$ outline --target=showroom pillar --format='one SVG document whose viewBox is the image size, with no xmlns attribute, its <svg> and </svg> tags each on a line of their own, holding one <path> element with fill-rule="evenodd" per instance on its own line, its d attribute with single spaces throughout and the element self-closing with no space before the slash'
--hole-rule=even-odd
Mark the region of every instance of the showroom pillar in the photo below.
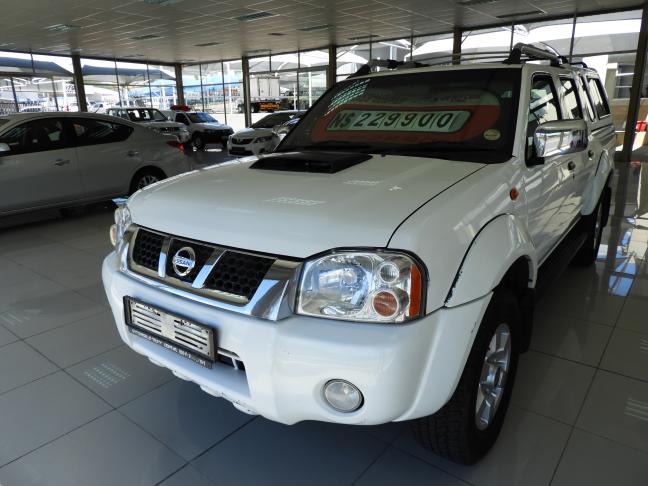
<svg viewBox="0 0 648 486">
<path fill-rule="evenodd" d="M 175 71 L 176 88 L 177 94 L 177 103 L 181 105 L 185 105 L 184 90 L 182 76 L 182 66 L 179 62 L 174 65 Z"/>
<path fill-rule="evenodd" d="M 648 47 L 648 3 L 644 3 L 643 8 L 641 25 L 636 53 L 635 55 L 634 74 L 631 87 L 629 103 L 625 129 L 623 147 L 621 157 L 623 162 L 629 162 L 632 154 L 637 119 L 639 112 L 639 107 L 646 57 L 646 51 Z"/>
<path fill-rule="evenodd" d="M 452 64 L 460 64 L 461 53 L 462 35 L 462 29 L 456 27 L 453 32 L 453 43 L 452 60 Z"/>
<path fill-rule="evenodd" d="M 250 91 L 249 76 L 249 61 L 248 57 L 242 57 L 242 65 L 243 87 L 244 106 L 245 126 L 248 127 L 252 124 L 251 117 Z"/>
<path fill-rule="evenodd" d="M 328 56 L 327 79 L 327 88 L 332 87 L 336 82 L 337 58 L 337 50 L 335 45 L 331 45 L 328 49 Z"/>
<path fill-rule="evenodd" d="M 87 113 L 88 109 L 85 91 L 82 68 L 80 60 L 80 56 L 78 54 L 74 54 L 71 56 L 72 60 L 73 72 L 75 88 L 79 110 Z"/>
</svg>

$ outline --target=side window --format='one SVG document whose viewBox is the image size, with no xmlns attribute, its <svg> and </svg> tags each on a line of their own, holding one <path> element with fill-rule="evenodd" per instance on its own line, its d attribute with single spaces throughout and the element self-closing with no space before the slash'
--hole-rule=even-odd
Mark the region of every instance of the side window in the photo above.
<svg viewBox="0 0 648 486">
<path fill-rule="evenodd" d="M 28 122 L 12 128 L 0 137 L 0 143 L 5 143 L 12 149 L 7 154 L 19 154 L 61 149 L 70 147 L 71 144 L 62 119 L 50 118 L 45 118 Z"/>
<path fill-rule="evenodd" d="M 583 101 L 586 107 L 590 120 L 595 120 L 595 116 L 594 111 L 590 97 L 585 88 L 584 82 L 582 77 L 577 76 L 577 81 L 579 88 L 580 97 Z"/>
<path fill-rule="evenodd" d="M 128 126 L 99 119 L 81 118 L 73 120 L 73 127 L 77 138 L 78 144 L 82 146 L 99 144 L 120 142 L 125 140 L 133 133 L 133 128 Z"/>
<path fill-rule="evenodd" d="M 560 93 L 564 109 L 564 119 L 582 119 L 583 116 L 576 89 L 574 82 L 571 78 L 560 78 Z"/>
<path fill-rule="evenodd" d="M 610 114 L 610 110 L 606 100 L 603 94 L 602 95 L 603 91 L 600 80 L 597 78 L 588 78 L 588 84 L 594 107 L 599 119 Z"/>
</svg>

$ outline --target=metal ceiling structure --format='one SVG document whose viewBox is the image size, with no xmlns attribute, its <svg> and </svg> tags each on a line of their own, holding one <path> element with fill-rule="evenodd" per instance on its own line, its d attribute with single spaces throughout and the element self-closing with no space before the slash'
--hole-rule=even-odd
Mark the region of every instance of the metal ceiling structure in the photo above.
<svg viewBox="0 0 648 486">
<path fill-rule="evenodd" d="M 318 0 L 223 1 L 219 0 L 32 0 L 3 5 L 0 34 L 0 50 L 56 54 L 79 54 L 85 57 L 93 57 L 187 63 L 219 59 L 229 59 L 273 53 L 319 48 L 329 45 L 344 45 L 451 31 L 455 28 L 466 28 L 505 24 L 520 19 L 539 21 L 554 17 L 635 7 L 641 3 L 635 0 Z"/>
</svg>

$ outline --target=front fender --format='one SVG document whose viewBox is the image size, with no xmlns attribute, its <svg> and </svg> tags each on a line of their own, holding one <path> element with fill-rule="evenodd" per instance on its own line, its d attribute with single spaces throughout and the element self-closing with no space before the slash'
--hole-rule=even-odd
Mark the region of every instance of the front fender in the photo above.
<svg viewBox="0 0 648 486">
<path fill-rule="evenodd" d="M 587 216 L 593 212 L 598 202 L 608 180 L 610 172 L 612 171 L 612 162 L 611 162 L 607 151 L 603 151 L 597 166 L 597 169 L 595 174 L 588 183 L 583 194 L 583 205 L 580 213 Z"/>
<path fill-rule="evenodd" d="M 467 303 L 486 295 L 495 288 L 515 261 L 522 257 L 527 259 L 529 266 L 529 286 L 534 287 L 537 274 L 537 257 L 535 248 L 527 231 L 516 216 L 509 214 L 505 214 L 496 217 L 486 224 L 478 233 L 473 240 L 465 255 L 445 303 L 445 307 L 453 307 Z"/>
</svg>

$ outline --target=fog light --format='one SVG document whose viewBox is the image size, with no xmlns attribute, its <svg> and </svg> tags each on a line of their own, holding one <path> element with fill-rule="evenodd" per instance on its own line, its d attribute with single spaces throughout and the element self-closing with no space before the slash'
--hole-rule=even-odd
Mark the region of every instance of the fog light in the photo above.
<svg viewBox="0 0 648 486">
<path fill-rule="evenodd" d="M 110 226 L 109 234 L 110 238 L 110 241 L 113 246 L 116 246 L 118 238 L 118 229 L 116 224 L 114 224 Z"/>
<path fill-rule="evenodd" d="M 324 387 L 324 396 L 329 405 L 336 410 L 342 412 L 352 412 L 360 408 L 363 402 L 363 396 L 359 389 L 349 382 L 342 380 L 330 380 Z"/>
</svg>

